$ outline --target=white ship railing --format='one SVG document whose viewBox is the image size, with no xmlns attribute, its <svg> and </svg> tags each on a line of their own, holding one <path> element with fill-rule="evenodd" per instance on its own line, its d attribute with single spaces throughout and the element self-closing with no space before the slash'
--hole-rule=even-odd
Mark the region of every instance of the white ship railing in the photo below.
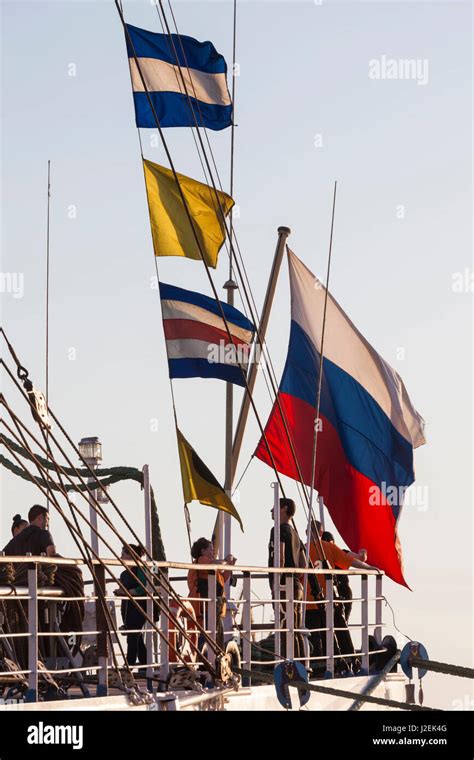
<svg viewBox="0 0 474 760">
<path fill-rule="evenodd" d="M 383 574 L 377 571 L 304 569 L 232 566 L 233 577 L 241 587 L 235 598 L 230 600 L 236 610 L 233 623 L 225 626 L 225 641 L 236 639 L 241 646 L 242 666 L 249 673 L 283 661 L 283 637 L 286 644 L 285 659 L 294 659 L 294 633 L 300 633 L 304 642 L 304 656 L 298 658 L 310 669 L 318 660 L 325 660 L 325 678 L 334 678 L 338 658 L 349 660 L 358 658 L 361 664 L 360 675 L 369 674 L 370 657 L 386 650 L 381 646 L 384 623 L 382 619 L 382 604 L 385 598 L 382 590 Z M 54 557 L 0 557 L 0 564 L 29 562 L 28 586 L 0 586 L 0 602 L 27 602 L 28 632 L 10 633 L 3 631 L 3 623 L 0 619 L 0 643 L 20 637 L 28 638 L 28 668 L 13 672 L 26 676 L 28 681 L 26 701 L 38 700 L 38 681 L 42 674 L 49 673 L 53 677 L 69 673 L 97 675 L 97 695 L 109 694 L 108 675 L 112 667 L 106 629 L 97 624 L 93 630 L 60 632 L 57 619 L 58 602 L 81 600 L 95 605 L 96 611 L 100 609 L 99 597 L 93 594 L 82 597 L 67 597 L 61 589 L 37 586 L 37 569 L 39 564 L 62 564 L 85 566 L 85 560 Z M 360 579 L 360 595 L 348 600 L 339 600 L 334 597 L 333 582 L 326 583 L 327 597 L 317 603 L 325 606 L 325 627 L 317 630 L 326 637 L 326 656 L 314 657 L 310 654 L 308 637 L 312 631 L 305 628 L 295 630 L 293 578 L 289 573 L 299 576 L 314 574 L 329 576 L 346 575 L 353 579 Z M 166 614 L 162 613 L 156 625 L 162 636 L 147 622 L 139 629 L 127 629 L 117 624 L 117 634 L 144 633 L 148 662 L 131 667 L 146 669 L 147 685 L 151 691 L 158 683 L 164 685 L 176 664 L 170 661 L 170 636 L 176 642 L 182 631 L 172 627 Z M 204 605 L 205 632 L 215 641 L 218 627 L 217 612 L 216 571 L 224 569 L 221 564 L 198 564 L 167 562 L 148 562 L 152 570 L 165 572 L 173 588 L 183 599 L 194 601 L 187 596 L 186 575 L 170 576 L 170 571 L 208 570 L 208 599 L 198 599 Z M 38 667 L 40 638 L 60 639 L 63 650 L 76 636 L 97 637 L 98 664 L 76 665 L 70 656 L 65 667 L 53 667 L 55 658 L 48 658 L 48 667 Z M 360 608 L 360 623 L 349 623 L 348 628 L 351 635 L 359 636 L 359 646 L 354 643 L 355 654 L 336 654 L 334 650 L 334 633 L 343 629 L 334 627 L 334 605 L 348 603 Z M 263 639 L 258 637 L 274 633 L 274 655 L 267 651 L 265 659 L 252 657 L 252 645 L 258 653 Z M 277 599 L 270 598 L 269 574 L 280 576 L 284 573 L 288 575 Z M 49 631 L 38 629 L 38 603 L 43 602 L 48 612 Z M 136 563 L 105 559 L 101 562 L 119 575 L 124 564 L 133 567 Z M 118 615 L 117 607 L 127 596 L 106 593 L 105 598 Z M 133 596 L 136 601 L 146 598 L 148 615 L 152 619 L 154 595 Z M 165 585 L 160 585 L 160 597 L 165 609 L 172 602 Z M 255 598 L 255 586 L 266 583 L 267 596 Z M 198 669 L 199 663 L 192 651 L 188 651 L 188 665 Z M 187 635 L 193 635 L 198 642 L 199 632 L 188 619 Z M 253 623 L 254 610 L 262 610 L 262 623 Z M 368 647 L 371 629 L 377 645 L 376 649 Z M 251 674 L 243 677 L 243 685 L 251 685 Z M 279 616 L 284 610 L 286 625 L 282 627 Z M 215 655 L 209 650 L 206 657 L 213 664 Z M 104 626 L 108 625 L 102 612 L 95 620 L 104 620 Z M 371 583 L 375 586 L 373 594 L 368 593 Z M 0 680 L 9 673 L 3 670 L 0 674 Z M 304 609 L 310 602 L 300 602 Z M 108 578 L 107 584 L 117 582 Z M 82 693 L 88 694 L 85 686 Z"/>
</svg>

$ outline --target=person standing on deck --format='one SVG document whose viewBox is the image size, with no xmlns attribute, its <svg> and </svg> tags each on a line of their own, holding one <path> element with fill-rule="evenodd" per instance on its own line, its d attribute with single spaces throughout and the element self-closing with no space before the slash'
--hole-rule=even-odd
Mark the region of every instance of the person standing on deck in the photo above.
<svg viewBox="0 0 474 760">
<path fill-rule="evenodd" d="M 286 498 L 280 498 L 279 506 L 280 514 L 279 567 L 305 567 L 304 548 L 294 527 L 290 524 L 296 510 L 294 500 Z M 301 602 L 303 598 L 303 586 L 299 577 L 293 573 L 294 609 L 294 629 L 299 631 L 302 627 L 303 619 Z M 304 657 L 303 636 L 299 632 L 294 634 L 294 658 Z M 268 567 L 273 567 L 275 547 L 274 536 L 274 528 L 271 529 L 268 551 Z M 281 588 L 277 594 L 273 584 L 274 576 L 270 573 L 269 580 L 273 598 L 285 598 L 285 589 Z M 286 642 L 286 636 L 282 636 L 282 653 L 284 657 L 287 651 Z M 283 573 L 280 578 L 280 583 L 284 586 L 288 574 Z M 286 605 L 282 603 L 282 620 L 285 615 Z M 272 519 L 274 519 L 274 511 L 272 507 L 271 512 Z M 280 627 L 286 627 L 282 622 Z"/>
<path fill-rule="evenodd" d="M 200 600 L 209 599 L 208 579 L 210 570 L 191 569 L 188 573 L 187 582 L 192 605 L 195 611 L 197 621 L 201 626 L 206 627 L 206 622 L 204 614 L 206 603 Z M 224 596 L 224 590 L 225 584 L 232 574 L 230 570 L 223 571 L 217 570 L 216 575 L 216 614 L 217 622 L 216 641 L 223 648 L 224 642 L 223 619 L 226 613 L 226 600 Z M 193 561 L 196 565 L 203 564 L 216 564 L 213 542 L 201 536 L 193 545 L 191 549 L 191 554 Z M 229 554 L 222 562 L 226 565 L 234 565 L 236 561 L 235 557 Z M 198 645 L 202 646 L 202 634 Z"/>
<path fill-rule="evenodd" d="M 146 604 L 146 599 L 137 600 L 138 607 L 128 598 L 122 600 L 121 607 L 122 620 L 125 628 L 135 632 L 127 633 L 127 651 L 126 656 L 127 664 L 132 668 L 138 660 L 139 665 L 146 665 L 147 659 L 147 651 L 141 630 L 145 622 Z M 138 584 L 137 577 L 146 589 L 146 578 L 143 570 L 135 565 L 124 570 L 120 576 L 121 583 L 129 592 L 133 596 L 141 597 L 146 595 L 146 591 Z M 122 560 L 131 560 L 135 559 L 130 553 L 129 548 L 138 556 L 142 557 L 146 551 L 142 546 L 130 544 L 123 546 L 121 556 Z M 124 590 L 120 588 L 115 591 L 115 595 L 122 595 Z"/>
<path fill-rule="evenodd" d="M 46 507 L 39 505 L 33 505 L 28 512 L 28 516 L 29 524 L 20 531 L 16 533 L 12 539 L 6 545 L 3 550 L 7 556 L 21 556 L 29 553 L 36 557 L 45 554 L 50 557 L 56 555 L 56 548 L 51 534 L 48 529 L 49 525 L 49 513 Z"/>
</svg>

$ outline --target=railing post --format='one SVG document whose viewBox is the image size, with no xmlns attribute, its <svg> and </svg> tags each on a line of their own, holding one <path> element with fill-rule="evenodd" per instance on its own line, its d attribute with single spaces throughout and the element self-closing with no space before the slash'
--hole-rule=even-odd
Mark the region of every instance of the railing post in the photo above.
<svg viewBox="0 0 474 760">
<path fill-rule="evenodd" d="M 306 590 L 309 585 L 309 575 L 305 573 L 303 599 L 301 603 L 301 613 L 299 616 L 303 630 L 300 635 L 300 641 L 303 648 L 300 655 L 304 658 L 304 665 L 307 670 L 310 671 L 312 666 L 310 661 L 311 655 L 310 638 L 311 634 L 309 633 L 306 621 L 307 599 L 307 594 Z"/>
<path fill-rule="evenodd" d="M 144 504 L 145 510 L 145 543 L 148 554 L 152 557 L 152 541 L 151 518 L 151 494 L 149 474 L 149 465 L 144 465 L 142 469 L 143 475 Z M 153 684 L 152 680 L 153 674 L 153 669 L 151 665 L 153 661 L 153 629 L 150 623 L 146 619 L 145 624 L 145 642 L 147 657 L 147 666 L 146 670 L 147 684 L 147 690 L 153 691 Z M 151 595 L 153 594 L 153 585 L 148 579 L 146 586 L 148 593 L 146 601 L 146 612 L 149 619 L 154 620 L 154 601 Z M 153 573 L 153 569 L 149 567 L 149 572 Z"/>
<path fill-rule="evenodd" d="M 216 603 L 216 572 L 213 570 L 208 573 L 208 595 L 210 600 L 207 604 L 207 628 L 209 631 L 209 635 L 214 642 L 216 642 L 217 628 Z M 212 666 L 215 664 L 215 652 L 213 650 L 208 652 L 208 659 Z"/>
<path fill-rule="evenodd" d="M 145 622 L 145 642 L 147 657 L 147 665 L 146 670 L 147 686 L 148 692 L 153 690 L 152 682 L 153 674 L 153 669 L 152 665 L 153 661 L 153 628 L 147 619 Z M 153 585 L 148 581 L 146 585 L 148 593 L 146 601 L 146 610 L 148 618 L 154 621 L 154 600 L 151 596 L 154 594 Z"/>
<path fill-rule="evenodd" d="M 108 623 L 107 616 L 103 606 L 107 604 L 105 597 L 106 593 L 105 574 L 105 567 L 101 564 L 94 564 L 94 571 L 95 575 L 94 582 L 96 601 L 95 599 L 96 621 L 97 629 L 99 632 L 97 636 L 98 674 L 98 680 L 96 694 L 98 696 L 108 696 Z"/>
<path fill-rule="evenodd" d="M 37 565 L 35 564 L 33 568 L 28 569 L 28 626 L 29 631 L 28 646 L 28 668 L 30 672 L 28 675 L 28 689 L 25 698 L 25 702 L 37 702 L 38 688 L 38 606 L 37 583 Z"/>
<path fill-rule="evenodd" d="M 326 609 L 326 668 L 325 678 L 334 678 L 334 598 L 333 579 L 331 575 L 325 575 L 326 583 L 326 596 L 327 600 Z"/>
<path fill-rule="evenodd" d="M 251 576 L 249 572 L 244 572 L 243 577 L 243 599 L 242 622 L 242 627 L 243 641 L 242 645 L 243 665 L 247 670 L 251 670 Z M 243 676 L 242 681 L 242 686 L 251 686 L 251 678 L 247 676 Z"/>
<path fill-rule="evenodd" d="M 280 573 L 273 573 L 273 582 L 271 586 L 273 590 L 274 608 L 274 626 L 275 632 L 274 636 L 275 648 L 275 660 L 279 660 L 281 655 L 281 636 L 280 632 L 281 622 L 281 615 L 280 598 L 281 594 L 280 581 Z M 273 567 L 276 568 L 280 567 L 280 512 L 279 483 L 275 482 L 270 485 L 274 491 L 274 496 L 273 515 L 274 519 L 273 538 Z"/>
<path fill-rule="evenodd" d="M 374 636 L 378 644 L 382 644 L 381 643 L 383 637 L 382 614 L 382 601 L 383 587 L 382 589 L 383 575 L 376 575 L 376 591 L 375 614 L 375 623 Z"/>
<path fill-rule="evenodd" d="M 159 643 L 160 653 L 160 680 L 166 682 L 168 678 L 169 672 L 169 618 L 166 613 L 169 603 L 168 592 L 165 584 L 160 584 L 160 591 L 159 591 L 162 602 L 162 611 L 160 615 L 159 627 L 161 634 Z"/>
<path fill-rule="evenodd" d="M 281 635 L 280 631 L 281 623 L 281 612 L 280 601 L 279 601 L 281 593 L 280 584 L 280 573 L 273 573 L 273 580 L 274 614 L 274 628 L 275 632 L 274 637 L 275 647 L 275 660 L 280 660 L 281 654 Z"/>
<path fill-rule="evenodd" d="M 287 574 L 285 586 L 286 608 L 286 628 L 288 629 L 286 635 L 286 642 L 285 655 L 287 660 L 293 660 L 295 648 L 294 647 L 294 623 L 295 619 L 294 608 L 294 592 L 293 577 Z"/>
<path fill-rule="evenodd" d="M 361 575 L 361 582 L 362 612 L 361 616 L 362 630 L 362 640 L 361 644 L 362 650 L 362 664 L 361 675 L 368 675 L 369 671 L 369 608 L 368 585 L 368 575 Z"/>
<path fill-rule="evenodd" d="M 50 632 L 55 632 L 55 625 L 57 614 L 57 604 L 54 600 L 50 600 L 46 604 L 47 609 L 49 618 L 48 623 L 48 627 Z M 56 636 L 52 636 L 54 637 L 49 637 L 50 645 L 49 643 L 50 650 L 49 654 L 55 664 L 54 667 L 57 667 L 58 647 L 58 640 Z"/>
</svg>

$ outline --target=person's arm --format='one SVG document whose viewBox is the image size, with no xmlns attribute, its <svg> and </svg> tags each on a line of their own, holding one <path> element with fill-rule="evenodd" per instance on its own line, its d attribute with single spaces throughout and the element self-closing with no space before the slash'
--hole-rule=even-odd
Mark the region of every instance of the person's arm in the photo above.
<svg viewBox="0 0 474 760">
<path fill-rule="evenodd" d="M 353 558 L 354 559 L 359 560 L 361 559 L 359 554 L 351 551 L 349 550 L 347 550 L 347 552 L 348 556 Z"/>
<path fill-rule="evenodd" d="M 236 559 L 232 554 L 228 554 L 222 562 L 223 565 L 233 565 L 236 563 Z M 232 570 L 226 570 L 221 572 L 225 583 L 228 579 L 232 577 Z"/>
<path fill-rule="evenodd" d="M 360 569 L 371 570 L 375 570 L 380 572 L 380 569 L 374 566 L 368 564 L 364 562 L 359 559 L 352 557 L 351 566 L 352 567 Z"/>
<path fill-rule="evenodd" d="M 357 560 L 366 562 L 365 561 L 367 558 L 367 553 L 364 549 L 358 553 L 357 553 L 347 550 L 347 554 L 351 557 Z"/>
<path fill-rule="evenodd" d="M 56 549 L 53 538 L 50 532 L 46 530 L 39 533 L 41 550 L 49 557 L 56 555 Z"/>
</svg>

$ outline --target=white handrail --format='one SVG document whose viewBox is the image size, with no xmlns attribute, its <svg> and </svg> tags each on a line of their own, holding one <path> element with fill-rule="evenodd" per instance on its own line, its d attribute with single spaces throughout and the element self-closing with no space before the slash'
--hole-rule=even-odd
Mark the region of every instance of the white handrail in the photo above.
<svg viewBox="0 0 474 760">
<path fill-rule="evenodd" d="M 368 673 L 372 655 L 386 650 L 378 648 L 369 652 L 369 630 L 374 626 L 375 638 L 380 646 L 384 624 L 382 618 L 382 603 L 384 598 L 382 590 L 383 572 L 356 569 L 345 571 L 332 569 L 260 567 L 242 565 L 231 568 L 235 576 L 243 585 L 242 597 L 233 602 L 236 615 L 241 615 L 241 626 L 236 628 L 236 636 L 240 638 L 244 667 L 248 669 L 281 662 L 283 658 L 278 643 L 285 643 L 285 657 L 307 663 L 325 661 L 327 675 L 334 676 L 337 662 L 343 658 L 352 663 L 356 657 L 362 659 L 362 672 Z M 85 560 L 49 557 L 0 557 L 0 564 L 28 563 L 28 586 L 0 586 L 0 598 L 9 604 L 15 600 L 28 603 L 29 633 L 5 633 L 0 619 L 0 640 L 28 637 L 28 670 L 14 672 L 28 674 L 28 701 L 38 698 L 38 679 L 43 671 L 38 669 L 38 642 L 41 638 L 54 641 L 59 637 L 104 635 L 100 620 L 93 630 L 75 631 L 38 631 L 38 603 L 45 604 L 52 620 L 57 620 L 55 607 L 61 602 L 76 600 L 98 602 L 97 594 L 79 597 L 67 596 L 58 587 L 37 587 L 37 566 L 47 564 L 86 566 Z M 294 601 L 294 578 L 309 573 L 328 576 L 346 575 L 361 577 L 361 595 L 348 600 L 335 599 L 333 585 L 329 580 L 326 585 L 326 599 L 317 601 L 320 608 L 325 610 L 325 628 L 300 628 L 295 625 L 295 605 L 301 604 L 303 608 L 312 602 Z M 161 612 L 159 625 L 163 638 L 159 636 L 159 654 L 147 652 L 147 678 L 152 679 L 158 673 L 165 682 L 170 672 L 170 646 L 177 646 L 183 630 L 172 624 L 166 612 Z M 350 654 L 335 653 L 335 634 L 346 629 L 334 625 L 334 605 L 347 603 L 360 606 L 362 621 L 348 625 L 349 631 L 361 631 L 362 644 L 360 651 Z M 199 564 L 199 570 L 208 571 L 208 598 L 195 597 L 192 601 L 200 601 L 204 607 L 207 633 L 215 642 L 219 628 L 216 591 L 216 572 L 223 569 L 221 563 Z M 84 668 L 68 666 L 54 669 L 51 664 L 63 664 L 53 657 L 47 662 L 51 675 L 84 671 L 102 672 L 101 682 L 107 690 L 106 672 L 113 667 L 103 652 L 99 665 L 90 665 Z M 252 583 L 267 581 L 272 574 L 278 576 L 284 572 L 287 577 L 280 594 L 275 583 L 272 598 L 253 598 Z M 270 633 L 275 634 L 274 651 L 268 650 L 268 659 L 257 660 L 252 657 L 254 644 L 258 645 L 258 638 Z M 308 635 L 317 632 L 326 639 L 326 656 L 308 656 Z M 166 571 L 172 568 L 182 570 L 196 569 L 195 563 L 149 562 L 148 566 Z M 168 608 L 171 598 L 165 584 L 158 584 L 159 594 L 152 594 L 154 599 L 161 598 L 161 610 Z M 118 629 L 116 634 L 150 634 L 147 623 L 144 628 Z M 295 657 L 295 635 L 305 642 L 304 656 Z M 262 624 L 252 625 L 252 612 L 253 608 L 263 608 Z M 189 617 L 186 630 L 198 641 L 199 631 Z M 273 607 L 276 622 L 265 624 L 265 611 Z M 128 596 L 115 594 L 105 597 L 117 605 Z M 375 576 L 375 596 L 369 597 L 369 576 Z M 153 609 L 151 596 L 142 593 L 135 600 L 149 600 L 148 608 Z M 117 567 L 123 562 L 103 559 L 102 563 Z M 215 660 L 214 651 L 210 647 L 206 657 L 212 664 Z M 375 623 L 369 623 L 372 604 L 375 608 Z M 199 667 L 197 659 L 192 657 L 191 668 Z M 280 624 L 279 617 L 285 611 L 284 627 Z M 129 566 L 136 566 L 136 562 L 131 560 L 124 563 Z M 250 685 L 250 679 L 245 679 L 243 685 Z M 175 582 L 186 581 L 184 576 Z"/>
</svg>

